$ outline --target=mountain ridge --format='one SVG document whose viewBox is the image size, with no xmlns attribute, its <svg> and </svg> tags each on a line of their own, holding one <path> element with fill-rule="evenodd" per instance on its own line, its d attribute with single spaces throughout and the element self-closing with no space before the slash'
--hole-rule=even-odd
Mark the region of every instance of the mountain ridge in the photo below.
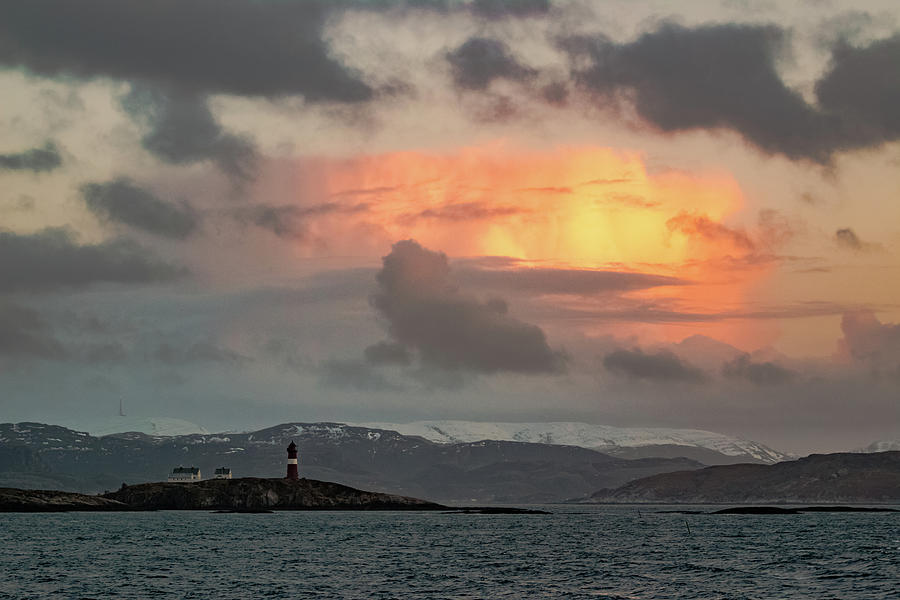
<svg viewBox="0 0 900 600">
<path fill-rule="evenodd" d="M 693 429 L 617 427 L 579 422 L 514 423 L 447 420 L 413 422 L 403 424 L 382 422 L 366 423 L 354 423 L 350 425 L 397 431 L 405 435 L 415 435 L 437 443 L 463 443 L 484 440 L 515 441 L 578 446 L 613 454 L 631 449 L 652 446 L 695 448 L 713 451 L 743 461 L 758 462 L 770 464 L 791 458 L 791 456 L 750 440 L 709 431 Z"/>
<path fill-rule="evenodd" d="M 589 501 L 597 503 L 760 503 L 900 503 L 900 450 L 880 453 L 852 453 L 812 454 L 805 458 L 768 465 L 743 464 L 708 467 L 693 471 L 671 472 L 635 480 L 614 489 L 603 489 L 591 494 Z"/>
<path fill-rule="evenodd" d="M 485 441 L 457 444 L 438 444 L 417 436 L 403 436 L 399 432 L 334 423 L 286 423 L 248 433 L 202 434 L 168 437 L 129 432 L 96 437 L 54 425 L 23 423 L 0 425 L 0 449 L 8 449 L 9 461 L 0 464 L 0 486 L 62 488 L 91 492 L 118 488 L 121 483 L 133 484 L 162 480 L 177 465 L 199 466 L 206 475 L 219 466 L 230 466 L 236 476 L 281 477 L 285 471 L 285 447 L 293 440 L 300 446 L 300 472 L 304 477 L 335 482 L 357 488 L 451 502 L 522 503 L 556 502 L 659 472 L 701 468 L 703 464 L 683 458 L 658 458 L 622 459 L 581 447 L 498 441 Z"/>
</svg>

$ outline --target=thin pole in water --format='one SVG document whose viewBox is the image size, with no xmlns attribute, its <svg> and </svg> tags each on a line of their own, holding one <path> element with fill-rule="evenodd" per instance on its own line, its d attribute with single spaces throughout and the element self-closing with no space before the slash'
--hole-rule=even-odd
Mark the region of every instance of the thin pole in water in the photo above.
<svg viewBox="0 0 900 600">
<path fill-rule="evenodd" d="M 692 537 L 692 533 L 689 525 L 686 519 L 685 518 L 684 522 L 687 529 L 688 535 L 691 535 Z"/>
</svg>

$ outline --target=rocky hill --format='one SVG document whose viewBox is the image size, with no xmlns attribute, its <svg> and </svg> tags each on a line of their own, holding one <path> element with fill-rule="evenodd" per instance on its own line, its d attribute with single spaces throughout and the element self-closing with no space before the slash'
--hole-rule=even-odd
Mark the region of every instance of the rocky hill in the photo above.
<svg viewBox="0 0 900 600">
<path fill-rule="evenodd" d="M 164 480 L 174 466 L 198 466 L 209 477 L 216 467 L 229 466 L 236 477 L 284 477 L 286 447 L 293 439 L 300 448 L 300 475 L 313 479 L 332 481 L 358 488 L 459 503 L 510 503 L 551 502 L 588 494 L 600 488 L 618 486 L 632 480 L 657 473 L 700 468 L 701 463 L 681 458 L 643 458 L 631 461 L 580 447 L 508 441 L 489 441 L 443 444 L 386 430 L 333 423 L 290 423 L 247 433 L 198 434 L 178 436 L 152 436 L 140 433 L 125 433 L 96 437 L 62 427 L 37 423 L 0 424 L 0 486 L 74 490 L 91 493 L 119 488 L 122 483 L 133 484 Z"/>
<path fill-rule="evenodd" d="M 818 455 L 772 465 L 735 465 L 711 467 L 693 471 L 661 474 L 633 481 L 615 489 L 605 489 L 593 494 L 589 500 L 596 502 L 739 503 L 900 503 L 900 451 L 867 454 L 845 453 Z"/>
</svg>

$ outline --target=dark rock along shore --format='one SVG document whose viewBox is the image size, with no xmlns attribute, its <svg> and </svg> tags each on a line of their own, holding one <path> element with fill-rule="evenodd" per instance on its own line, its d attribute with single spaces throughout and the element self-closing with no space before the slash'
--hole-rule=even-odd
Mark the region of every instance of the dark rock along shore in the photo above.
<svg viewBox="0 0 900 600">
<path fill-rule="evenodd" d="M 60 491 L 38 490 L 26 490 L 10 488 L 0 488 L 0 512 L 50 512 L 73 511 L 102 511 L 131 510 L 128 506 L 120 502 L 102 497 Z"/>
</svg>

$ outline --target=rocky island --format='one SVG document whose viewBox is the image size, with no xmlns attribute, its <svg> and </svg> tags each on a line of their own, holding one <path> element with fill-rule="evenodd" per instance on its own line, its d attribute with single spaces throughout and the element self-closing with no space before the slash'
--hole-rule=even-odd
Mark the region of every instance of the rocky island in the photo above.
<svg viewBox="0 0 900 600">
<path fill-rule="evenodd" d="M 239 512 L 273 510 L 446 510 L 450 507 L 423 500 L 397 495 L 364 491 L 334 483 L 305 479 L 240 478 L 236 479 L 214 479 L 189 483 L 158 482 L 124 486 L 117 491 L 95 496 L 59 491 L 31 490 L 0 488 L 0 512 L 101 511 L 134 510 L 214 510 Z"/>
<path fill-rule="evenodd" d="M 306 479 L 276 479 L 247 477 L 236 479 L 210 479 L 187 484 L 158 482 L 126 486 L 117 491 L 105 494 L 104 498 L 120 502 L 136 510 L 234 510 L 238 511 L 261 510 L 439 510 L 448 508 L 432 502 L 404 496 L 364 491 L 335 483 Z"/>
<path fill-rule="evenodd" d="M 337 510 L 446 511 L 470 514 L 545 514 L 544 511 L 502 507 L 452 507 L 424 500 L 398 495 L 364 491 L 335 483 L 306 479 L 239 478 L 235 479 L 215 479 L 186 483 L 162 482 L 123 486 L 119 490 L 95 496 L 60 491 L 26 490 L 0 487 L 0 512 L 126 511 L 169 510 L 205 510 L 221 512 L 265 512 L 291 510 Z"/>
</svg>

